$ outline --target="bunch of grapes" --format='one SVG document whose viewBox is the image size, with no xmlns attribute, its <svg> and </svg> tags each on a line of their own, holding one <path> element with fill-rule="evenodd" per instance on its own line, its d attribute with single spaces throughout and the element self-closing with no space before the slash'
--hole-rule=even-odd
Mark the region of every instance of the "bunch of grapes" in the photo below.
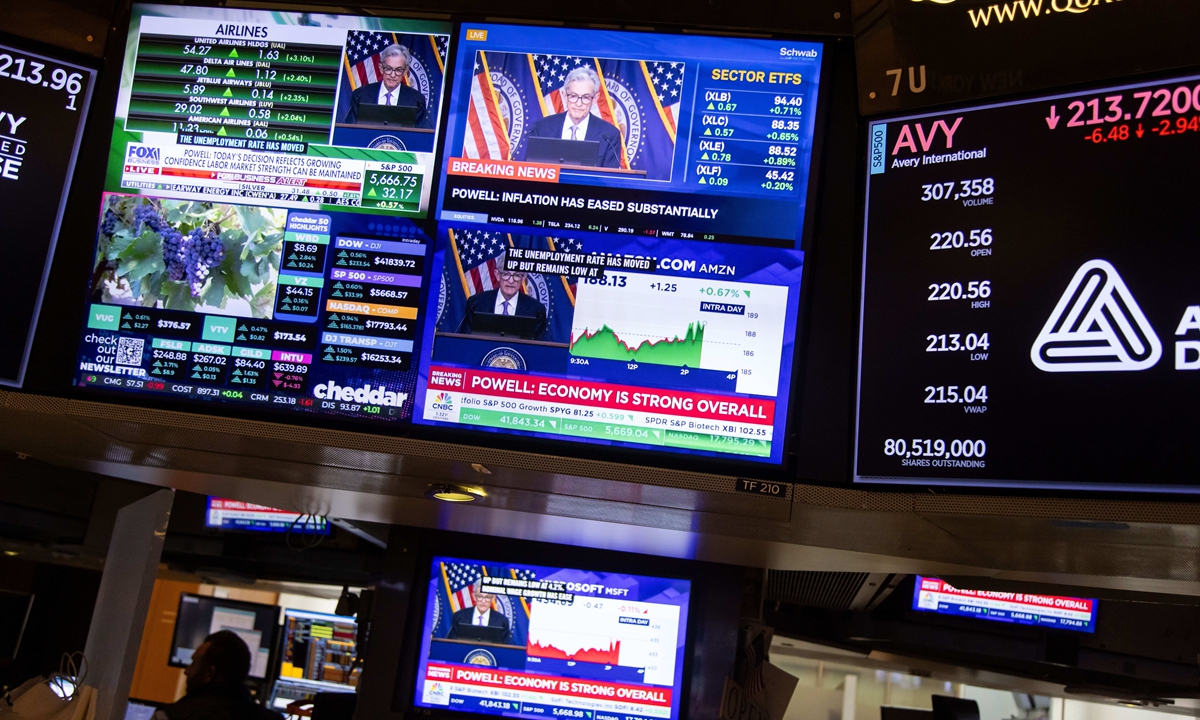
<svg viewBox="0 0 1200 720">
<path fill-rule="evenodd" d="M 169 279 L 178 282 L 184 280 L 186 276 L 186 245 L 184 236 L 175 227 L 169 227 L 162 232 L 163 244 L 163 256 Z"/>
<path fill-rule="evenodd" d="M 183 240 L 183 252 L 186 263 L 186 275 L 193 297 L 199 297 L 212 269 L 220 264 L 225 259 L 225 250 L 218 234 L 211 224 L 206 224 L 192 230 Z"/>
<path fill-rule="evenodd" d="M 101 232 L 106 235 L 111 236 L 115 233 L 117 225 L 121 218 L 118 214 L 111 209 L 106 209 L 104 217 L 101 226 Z"/>
<path fill-rule="evenodd" d="M 161 233 L 169 225 L 162 216 L 159 208 L 149 203 L 136 206 L 134 212 L 134 227 L 140 229 L 144 223 L 146 228 L 152 231 Z"/>
</svg>

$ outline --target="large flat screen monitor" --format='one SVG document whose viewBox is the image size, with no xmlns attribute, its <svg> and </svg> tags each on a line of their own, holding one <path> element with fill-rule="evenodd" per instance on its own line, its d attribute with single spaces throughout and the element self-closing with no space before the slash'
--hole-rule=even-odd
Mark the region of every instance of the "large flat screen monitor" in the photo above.
<svg viewBox="0 0 1200 720">
<path fill-rule="evenodd" d="M 820 43 L 465 23 L 459 39 L 438 206 L 439 227 L 415 416 L 417 423 L 569 442 L 777 464 L 783 459 L 804 261 L 803 245 L 815 147 L 823 47 Z"/>
<path fill-rule="evenodd" d="M 1195 492 L 1198 464 L 1192 424 L 1182 410 L 1200 400 L 1200 295 L 1193 272 L 1200 259 L 1195 229 L 1200 225 L 1199 180 L 1192 161 L 1200 151 L 1200 74 L 881 120 L 870 124 L 863 268 L 855 479 L 860 482 Z"/>
<path fill-rule="evenodd" d="M 361 669 L 357 662 L 357 622 L 355 618 L 287 608 L 284 613 L 283 642 L 279 676 L 281 680 L 303 685 L 320 687 L 322 691 L 348 691 L 356 688 Z"/>
<path fill-rule="evenodd" d="M 416 707 L 529 719 L 557 717 L 621 720 L 634 717 L 673 720 L 680 717 L 691 583 L 684 580 L 520 564 L 498 564 L 435 556 L 425 599 L 425 611 L 414 697 Z"/>
<path fill-rule="evenodd" d="M 411 416 L 430 241 L 409 218 L 423 215 L 430 191 L 450 24 L 441 22 L 217 8 L 134 5 L 104 193 L 97 210 L 98 229 L 85 324 L 75 378 L 76 386 L 156 398 L 232 404 L 262 412 L 319 414 L 395 425 Z M 360 109 L 378 105 L 417 107 L 414 123 L 383 126 L 358 121 Z"/>
<path fill-rule="evenodd" d="M 1098 601 L 1093 599 L 1011 592 L 966 590 L 954 587 L 937 578 L 915 576 L 912 608 L 917 611 L 976 618 L 1001 622 L 1091 633 L 1095 631 L 1096 616 Z"/>
<path fill-rule="evenodd" d="M 330 531 L 329 522 L 323 517 L 283 510 L 225 498 L 208 496 L 205 520 L 205 527 L 221 530 L 235 530 L 255 532 L 275 532 L 328 535 Z"/>
<path fill-rule="evenodd" d="M 271 653 L 277 637 L 279 610 L 277 606 L 184 593 L 180 598 L 168 665 L 175 667 L 187 667 L 191 662 L 192 656 L 209 634 L 225 630 L 232 631 L 245 641 L 251 653 L 251 678 L 266 679 L 269 670 Z"/>
<path fill-rule="evenodd" d="M 0 315 L 0 385 L 21 387 L 25 373 L 82 135 L 96 74 L 93 69 L 59 57 L 36 53 L 9 40 L 0 46 L 0 167 L 0 229 L 6 265 L 17 270 L 5 273 L 5 309 Z"/>
</svg>

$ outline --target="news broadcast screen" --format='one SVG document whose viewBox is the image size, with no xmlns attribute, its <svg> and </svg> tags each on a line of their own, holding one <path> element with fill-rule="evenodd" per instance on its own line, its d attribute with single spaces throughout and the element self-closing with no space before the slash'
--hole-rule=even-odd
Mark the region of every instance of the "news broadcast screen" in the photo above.
<svg viewBox="0 0 1200 720">
<path fill-rule="evenodd" d="M 519 718 L 565 717 L 592 720 L 674 720 L 680 713 L 690 581 L 520 564 L 493 564 L 458 558 L 434 557 L 429 583 L 414 702 L 419 707 Z"/>
<path fill-rule="evenodd" d="M 804 257 L 802 245 L 823 47 L 817 43 L 466 24 L 462 30 L 448 118 L 437 238 L 416 415 L 419 423 L 571 441 L 778 464 L 782 460 Z"/>
<path fill-rule="evenodd" d="M 105 193 L 98 208 L 96 249 L 76 386 L 206 402 L 232 403 L 270 411 L 315 413 L 392 424 L 411 418 L 430 240 L 407 216 L 423 213 L 441 103 L 449 23 L 212 8 L 135 6 L 119 100 Z"/>
<path fill-rule="evenodd" d="M 329 534 L 329 524 L 324 518 L 316 517 L 241 501 L 209 496 L 207 500 L 205 527 L 222 530 L 238 530 L 264 532 L 288 532 L 304 534 Z"/>
<path fill-rule="evenodd" d="M 1001 622 L 1091 633 L 1095 631 L 1097 600 L 1091 599 L 1008 592 L 966 590 L 953 587 L 940 579 L 916 576 L 912 608 L 917 611 L 976 618 Z"/>
</svg>

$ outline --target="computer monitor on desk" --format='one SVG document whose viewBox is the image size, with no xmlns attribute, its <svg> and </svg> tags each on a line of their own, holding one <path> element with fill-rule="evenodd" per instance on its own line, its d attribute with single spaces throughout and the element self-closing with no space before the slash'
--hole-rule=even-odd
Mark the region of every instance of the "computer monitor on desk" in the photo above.
<svg viewBox="0 0 1200 720">
<path fill-rule="evenodd" d="M 361 104 L 358 109 L 357 118 L 358 124 L 380 126 L 408 128 L 416 127 L 418 108 L 414 106 L 400 105 Z"/>
<path fill-rule="evenodd" d="M 471 331 L 473 335 L 485 335 L 517 338 L 529 340 L 535 339 L 539 323 L 539 319 L 535 317 L 476 312 L 472 320 Z"/>
<path fill-rule="evenodd" d="M 595 167 L 598 163 L 600 142 L 596 141 L 576 140 L 566 140 L 559 138 L 529 137 L 525 157 L 527 161 L 532 162 L 591 167 Z"/>
</svg>

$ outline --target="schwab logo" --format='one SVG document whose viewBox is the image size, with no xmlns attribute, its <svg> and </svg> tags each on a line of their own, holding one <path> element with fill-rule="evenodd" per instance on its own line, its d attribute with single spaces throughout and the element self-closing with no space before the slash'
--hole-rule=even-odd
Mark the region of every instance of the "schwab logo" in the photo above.
<svg viewBox="0 0 1200 720">
<path fill-rule="evenodd" d="M 334 400 L 386 406 L 399 407 L 407 400 L 408 394 L 389 391 L 384 387 L 373 388 L 369 383 L 361 388 L 355 388 L 340 386 L 331 380 L 323 384 L 318 385 L 313 389 L 313 393 L 316 398 L 324 400 Z"/>
<path fill-rule="evenodd" d="M 446 411 L 448 412 L 453 411 L 453 397 L 447 393 L 441 392 L 434 397 L 431 406 L 432 409 Z"/>
<path fill-rule="evenodd" d="M 1040 370 L 1052 372 L 1138 371 L 1148 369 L 1157 363 L 1162 353 L 1162 345 L 1134 298 L 1114 267 L 1105 260 L 1095 259 L 1085 263 L 1078 269 L 1037 338 L 1031 350 L 1031 360 Z"/>
</svg>

